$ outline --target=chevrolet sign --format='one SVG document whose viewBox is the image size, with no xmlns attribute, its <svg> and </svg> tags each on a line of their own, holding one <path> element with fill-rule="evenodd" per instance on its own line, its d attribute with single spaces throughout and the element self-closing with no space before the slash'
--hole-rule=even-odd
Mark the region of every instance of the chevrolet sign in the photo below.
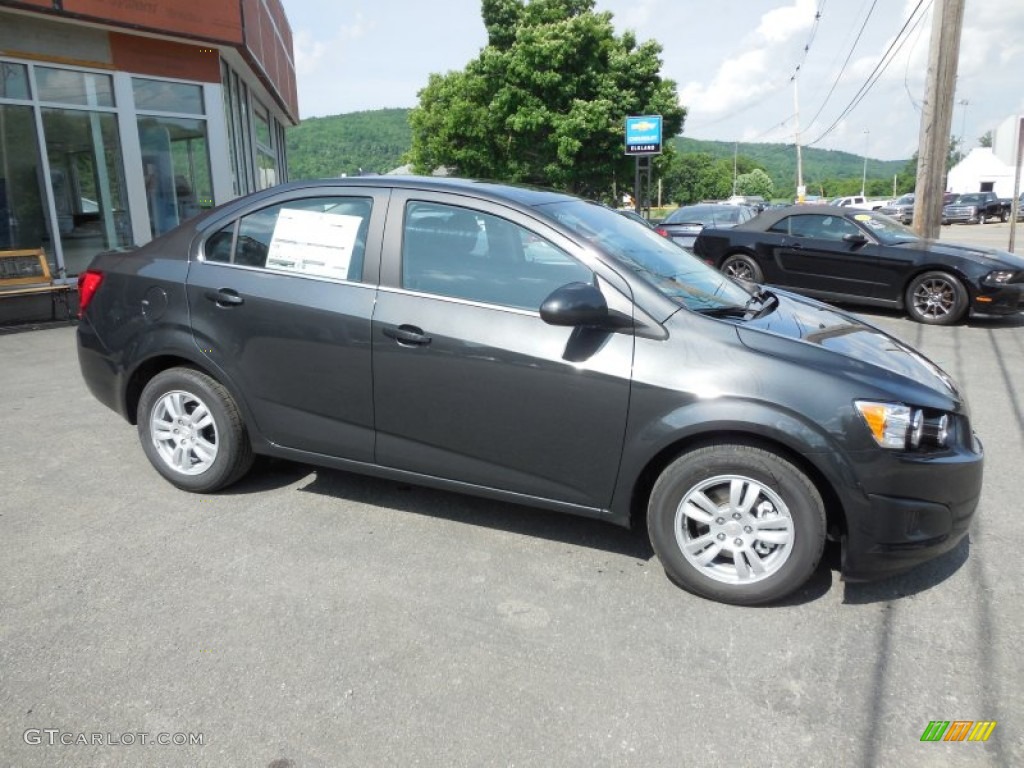
<svg viewBox="0 0 1024 768">
<path fill-rule="evenodd" d="M 662 150 L 662 116 L 658 115 L 627 117 L 625 125 L 625 155 L 647 155 L 660 154 Z"/>
</svg>

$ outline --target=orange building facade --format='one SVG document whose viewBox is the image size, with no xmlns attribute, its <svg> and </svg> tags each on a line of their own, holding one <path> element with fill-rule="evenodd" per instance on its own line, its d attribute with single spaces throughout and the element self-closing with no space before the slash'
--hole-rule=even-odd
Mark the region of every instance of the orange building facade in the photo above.
<svg viewBox="0 0 1024 768">
<path fill-rule="evenodd" d="M 299 122 L 291 31 L 279 0 L 0 0 L 0 250 L 45 249 L 52 274 L 71 283 L 98 251 L 142 244 L 209 208 L 238 196 L 288 180 L 284 129 Z M 0 321 L 11 318 L 13 300 L 0 302 Z M 33 311 L 26 302 L 21 314 Z"/>
</svg>

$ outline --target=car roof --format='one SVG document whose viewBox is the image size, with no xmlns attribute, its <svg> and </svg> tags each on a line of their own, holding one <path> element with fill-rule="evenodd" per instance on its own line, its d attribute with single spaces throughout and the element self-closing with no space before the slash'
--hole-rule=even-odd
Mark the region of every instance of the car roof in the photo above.
<svg viewBox="0 0 1024 768">
<path fill-rule="evenodd" d="M 837 216 L 844 217 L 856 214 L 866 214 L 871 213 L 860 209 L 848 209 L 826 204 L 799 204 L 780 208 L 767 209 L 754 218 L 736 227 L 736 229 L 751 229 L 759 231 L 770 227 L 787 216 L 814 214 L 833 217 Z"/>
<path fill-rule="evenodd" d="M 530 207 L 550 203 L 572 201 L 580 198 L 562 192 L 525 185 L 514 185 L 492 181 L 450 177 L 386 175 L 306 180 L 286 183 L 270 188 L 277 192 L 285 192 L 291 189 L 334 187 L 343 188 L 380 187 L 445 192 L 465 192 L 499 201 L 513 202 Z"/>
</svg>

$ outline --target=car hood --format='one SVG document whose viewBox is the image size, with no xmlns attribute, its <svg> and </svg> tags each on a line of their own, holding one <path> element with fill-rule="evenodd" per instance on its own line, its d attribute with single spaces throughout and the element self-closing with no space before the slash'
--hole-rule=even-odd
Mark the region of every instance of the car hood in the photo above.
<svg viewBox="0 0 1024 768">
<path fill-rule="evenodd" d="M 872 325 L 823 303 L 773 289 L 779 300 L 778 306 L 765 317 L 754 319 L 737 326 L 737 332 L 742 343 L 749 348 L 775 356 L 799 360 L 803 364 L 842 372 L 892 396 L 908 397 L 921 406 L 966 408 L 965 401 L 954 380 L 937 365 L 911 347 Z"/>
<path fill-rule="evenodd" d="M 1000 249 L 974 245 L 954 243 L 944 241 L 923 239 L 896 245 L 902 249 L 926 251 L 933 253 L 968 259 L 983 264 L 991 263 L 993 268 L 1000 267 L 1024 270 L 1024 256 Z"/>
</svg>

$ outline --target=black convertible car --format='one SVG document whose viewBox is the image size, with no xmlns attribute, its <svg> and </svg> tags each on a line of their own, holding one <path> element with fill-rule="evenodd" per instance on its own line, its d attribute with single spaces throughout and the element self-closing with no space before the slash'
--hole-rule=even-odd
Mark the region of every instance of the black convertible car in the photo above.
<svg viewBox="0 0 1024 768">
<path fill-rule="evenodd" d="M 923 239 L 889 217 L 873 211 L 838 210 L 834 207 L 802 205 L 767 211 L 748 222 L 729 229 L 705 229 L 695 241 L 694 252 L 699 258 L 729 275 L 757 283 L 777 285 L 799 293 L 836 302 L 903 308 L 916 321 L 931 324 L 954 324 L 973 311 L 994 314 L 1009 314 L 1024 311 L 1024 258 L 1013 253 L 987 248 Z"/>
</svg>

